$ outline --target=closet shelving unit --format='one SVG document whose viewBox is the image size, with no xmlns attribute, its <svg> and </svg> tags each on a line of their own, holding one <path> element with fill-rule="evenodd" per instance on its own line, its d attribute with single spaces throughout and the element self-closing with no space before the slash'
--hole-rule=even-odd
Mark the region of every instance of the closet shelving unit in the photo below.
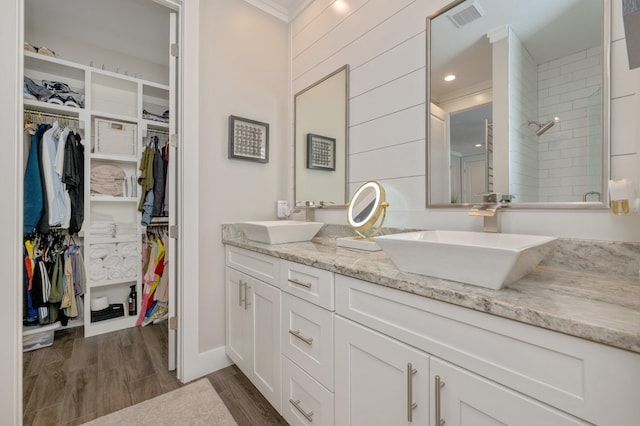
<svg viewBox="0 0 640 426">
<path fill-rule="evenodd" d="M 143 228 L 140 223 L 140 214 L 137 210 L 141 189 L 136 183 L 136 196 L 115 197 L 91 195 L 90 178 L 92 168 L 102 164 L 116 165 L 123 169 L 127 176 L 135 175 L 137 179 L 144 138 L 150 131 L 168 133 L 169 123 L 143 119 L 143 109 L 160 115 L 169 108 L 169 86 L 68 61 L 31 52 L 25 52 L 24 63 L 24 74 L 35 81 L 48 80 L 66 83 L 74 90 L 85 95 L 84 108 L 69 107 L 28 99 L 24 100 L 25 109 L 63 115 L 78 120 L 84 133 L 85 153 L 85 216 L 82 229 L 79 234 L 82 239 L 87 277 L 87 283 L 84 301 L 84 325 L 86 337 L 135 326 L 137 316 L 127 316 L 128 297 L 131 285 L 136 285 L 139 311 L 142 297 L 141 266 L 133 278 L 93 281 L 91 277 L 90 252 L 92 245 L 106 243 L 133 242 L 141 248 Z M 97 120 L 106 120 L 129 126 L 135 125 L 132 152 L 125 154 L 96 152 Z M 107 296 L 109 303 L 122 303 L 125 308 L 125 317 L 91 323 L 90 301 L 97 296 Z M 99 215 L 112 215 L 114 223 L 135 224 L 135 234 L 102 236 L 92 234 L 91 226 Z"/>
</svg>

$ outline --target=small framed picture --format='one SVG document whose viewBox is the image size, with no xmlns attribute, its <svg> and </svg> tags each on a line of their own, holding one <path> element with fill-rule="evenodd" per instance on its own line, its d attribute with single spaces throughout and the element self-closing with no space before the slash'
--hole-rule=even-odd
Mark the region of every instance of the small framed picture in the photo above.
<svg viewBox="0 0 640 426">
<path fill-rule="evenodd" d="M 312 169 L 318 169 L 322 170 L 335 171 L 336 163 L 335 152 L 336 154 L 336 139 L 315 134 L 308 133 L 307 136 L 307 168 Z"/>
<path fill-rule="evenodd" d="M 242 159 L 264 163 L 268 163 L 269 147 L 269 124 L 257 121 L 230 115 L 229 118 L 229 147 L 228 158 Z"/>
</svg>

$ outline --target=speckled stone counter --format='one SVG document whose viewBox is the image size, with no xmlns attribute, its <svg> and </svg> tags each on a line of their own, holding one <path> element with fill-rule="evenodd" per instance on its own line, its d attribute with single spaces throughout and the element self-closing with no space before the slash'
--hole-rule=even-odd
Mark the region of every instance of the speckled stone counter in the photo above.
<svg viewBox="0 0 640 426">
<path fill-rule="evenodd" d="M 638 273 L 640 258 L 640 244 L 620 244 L 612 243 L 592 244 L 571 240 L 562 240 L 536 270 L 518 281 L 500 290 L 493 290 L 425 276 L 401 272 L 384 252 L 367 252 L 339 247 L 335 243 L 335 235 L 342 236 L 338 226 L 332 236 L 324 230 L 310 242 L 271 245 L 250 241 L 233 224 L 224 224 L 222 232 L 223 243 L 326 270 L 436 300 L 449 303 L 631 351 L 640 353 L 640 280 Z"/>
</svg>

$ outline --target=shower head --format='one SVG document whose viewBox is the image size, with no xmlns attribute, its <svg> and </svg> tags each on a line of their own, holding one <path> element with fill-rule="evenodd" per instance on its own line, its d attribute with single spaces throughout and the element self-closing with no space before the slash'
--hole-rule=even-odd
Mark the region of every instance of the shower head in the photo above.
<svg viewBox="0 0 640 426">
<path fill-rule="evenodd" d="M 554 119 L 547 122 L 548 123 L 542 124 L 536 121 L 530 121 L 529 120 L 528 125 L 532 125 L 533 124 L 537 126 L 538 127 L 536 131 L 535 130 L 536 136 L 540 136 L 546 132 L 548 130 L 555 125 L 556 122 L 560 122 L 558 117 L 554 117 Z"/>
</svg>

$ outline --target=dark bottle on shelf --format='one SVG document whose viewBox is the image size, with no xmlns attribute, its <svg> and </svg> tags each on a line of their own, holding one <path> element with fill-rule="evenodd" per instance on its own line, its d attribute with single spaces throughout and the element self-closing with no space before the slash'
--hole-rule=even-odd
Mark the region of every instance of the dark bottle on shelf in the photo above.
<svg viewBox="0 0 640 426">
<path fill-rule="evenodd" d="M 136 285 L 132 285 L 131 287 L 130 285 L 130 292 L 128 302 L 128 307 L 129 315 L 132 316 L 137 314 L 137 298 Z"/>
</svg>

